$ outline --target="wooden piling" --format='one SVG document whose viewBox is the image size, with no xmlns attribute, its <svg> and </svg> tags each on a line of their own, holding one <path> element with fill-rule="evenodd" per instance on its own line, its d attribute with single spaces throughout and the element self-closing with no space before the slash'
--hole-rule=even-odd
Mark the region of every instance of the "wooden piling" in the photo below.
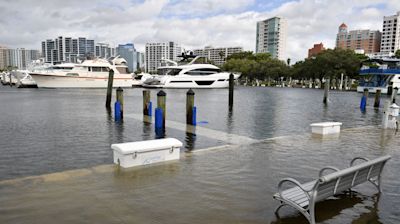
<svg viewBox="0 0 400 224">
<path fill-rule="evenodd" d="M 143 90 L 143 115 L 150 116 L 148 115 L 152 112 L 149 111 L 150 95 L 150 90 Z"/>
<path fill-rule="evenodd" d="M 114 72 L 112 69 L 109 71 L 108 84 L 107 91 L 106 102 L 106 106 L 107 108 L 111 108 L 112 89 L 113 85 Z"/>
<path fill-rule="evenodd" d="M 195 94 L 192 89 L 189 89 L 186 94 L 187 95 L 186 104 L 186 124 L 194 125 L 193 124 L 193 114 L 194 100 L 194 96 Z"/>
<path fill-rule="evenodd" d="M 166 109 L 166 93 L 162 90 L 160 90 L 157 94 L 157 108 L 160 108 L 162 111 L 163 127 L 165 128 Z"/>
<path fill-rule="evenodd" d="M 348 76 L 345 77 L 344 90 L 348 90 L 348 86 L 347 88 L 348 82 Z"/>
<path fill-rule="evenodd" d="M 116 91 L 116 99 L 120 104 L 121 118 L 123 118 L 124 104 L 123 93 L 123 89 L 120 87 L 118 87 Z"/>
<path fill-rule="evenodd" d="M 328 103 L 329 91 L 329 79 L 326 79 L 324 89 L 324 94 L 323 103 L 326 104 Z"/>
<path fill-rule="evenodd" d="M 374 105 L 375 108 L 379 108 L 380 103 L 381 89 L 377 89 L 376 91 Z"/>
<path fill-rule="evenodd" d="M 398 92 L 398 88 L 397 87 L 393 88 L 393 90 L 391 96 L 390 103 L 395 103 L 397 94 Z"/>
<path fill-rule="evenodd" d="M 232 109 L 233 107 L 233 100 L 234 84 L 234 75 L 231 73 L 229 76 L 229 108 Z"/>
</svg>

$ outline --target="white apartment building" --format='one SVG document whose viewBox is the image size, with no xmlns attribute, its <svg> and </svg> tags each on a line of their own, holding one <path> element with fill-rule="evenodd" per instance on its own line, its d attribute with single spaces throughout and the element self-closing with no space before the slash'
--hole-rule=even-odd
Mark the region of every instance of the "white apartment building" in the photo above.
<svg viewBox="0 0 400 224">
<path fill-rule="evenodd" d="M 396 15 L 386 16 L 384 16 L 383 21 L 383 25 L 381 41 L 381 46 L 380 51 L 386 53 L 395 53 L 396 50 L 400 49 L 400 10 Z"/>
<path fill-rule="evenodd" d="M 157 68 L 161 65 L 162 59 L 166 59 L 175 61 L 179 61 L 178 56 L 181 55 L 182 49 L 179 44 L 172 42 L 166 42 L 162 43 L 146 43 L 145 50 L 145 71 L 148 72 L 153 72 L 157 71 Z"/>
<path fill-rule="evenodd" d="M 242 52 L 244 48 L 240 47 L 226 47 L 214 48 L 210 46 L 207 46 L 203 49 L 199 49 L 193 50 L 194 55 L 198 56 L 202 56 L 206 58 L 212 62 L 216 65 L 220 66 L 224 64 L 228 56 L 229 56 L 235 53 Z"/>
<path fill-rule="evenodd" d="M 85 59 L 85 57 L 90 56 L 95 56 L 95 45 L 94 40 L 90 40 L 83 37 L 75 38 L 59 36 L 58 38 L 42 41 L 42 55 L 47 63 L 55 64 L 65 62 L 77 62 L 78 59 L 81 60 Z"/>
<path fill-rule="evenodd" d="M 281 60 L 285 60 L 286 54 L 286 49 L 287 23 L 285 19 L 281 17 L 274 17 L 269 19 L 257 22 L 256 43 L 256 53 L 271 53 L 272 57 Z"/>
<path fill-rule="evenodd" d="M 31 62 L 35 60 L 39 60 L 40 54 L 38 50 L 30 50 L 22 48 L 13 49 L 9 49 L 5 47 L 0 47 L 0 69 L 5 69 L 9 68 L 9 67 L 13 69 L 17 68 L 18 69 L 27 69 Z"/>
<path fill-rule="evenodd" d="M 108 59 L 106 58 L 115 57 L 116 55 L 116 48 L 110 47 L 110 45 L 106 43 L 96 43 L 95 46 L 95 54 L 93 54 L 97 57 L 102 58 Z"/>
</svg>

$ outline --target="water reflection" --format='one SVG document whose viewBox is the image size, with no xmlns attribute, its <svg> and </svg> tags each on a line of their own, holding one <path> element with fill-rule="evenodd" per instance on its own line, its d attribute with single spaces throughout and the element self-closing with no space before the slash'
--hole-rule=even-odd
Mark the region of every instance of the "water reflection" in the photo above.
<svg viewBox="0 0 400 224">
<path fill-rule="evenodd" d="M 187 125 L 186 128 L 185 147 L 187 151 L 191 151 L 195 148 L 196 134 L 196 126 L 191 125 Z"/>
<path fill-rule="evenodd" d="M 352 191 L 351 192 L 343 193 L 317 203 L 315 212 L 316 216 L 316 223 L 322 223 L 325 221 L 330 220 L 336 216 L 340 215 L 345 209 L 353 209 L 364 210 L 366 209 L 370 211 L 364 214 L 358 219 L 353 221 L 353 223 L 358 223 L 366 217 L 377 217 L 377 208 L 379 197 L 380 196 L 376 196 L 372 198 L 374 201 L 373 206 L 362 206 L 365 200 L 364 196 L 356 192 Z M 277 220 L 272 221 L 271 224 L 277 224 L 308 223 L 307 219 L 299 212 L 295 210 L 289 206 L 285 206 L 283 210 L 282 208 L 276 215 Z M 360 205 L 359 207 L 355 207 L 356 203 Z M 290 209 L 291 213 L 287 214 Z M 365 221 L 360 223 L 366 223 Z"/>
<path fill-rule="evenodd" d="M 151 137 L 152 129 L 152 117 L 150 116 L 143 115 L 143 122 L 142 131 L 143 135 L 142 133 L 143 140 L 149 140 L 153 137 Z"/>
</svg>

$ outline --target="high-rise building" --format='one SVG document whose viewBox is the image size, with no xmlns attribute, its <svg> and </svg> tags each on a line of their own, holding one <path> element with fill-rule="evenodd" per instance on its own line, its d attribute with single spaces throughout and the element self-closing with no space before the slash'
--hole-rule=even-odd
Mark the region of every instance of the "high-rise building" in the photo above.
<svg viewBox="0 0 400 224">
<path fill-rule="evenodd" d="M 0 70 L 3 70 L 7 68 L 9 59 L 9 53 L 8 48 L 4 46 L 0 46 Z"/>
<path fill-rule="evenodd" d="M 120 44 L 116 49 L 116 54 L 123 58 L 127 61 L 128 70 L 131 72 L 135 72 L 136 71 L 138 67 L 137 52 L 135 48 L 133 43 L 130 43 L 126 44 Z"/>
<path fill-rule="evenodd" d="M 108 46 L 110 45 L 106 43 L 96 43 L 95 46 L 95 54 L 93 54 L 97 57 L 104 58 L 106 59 L 111 57 L 115 57 L 116 55 L 116 49 L 112 47 Z"/>
<path fill-rule="evenodd" d="M 42 55 L 44 58 L 46 63 L 51 63 L 55 64 L 65 62 L 77 62 L 78 60 L 82 60 L 89 56 L 94 56 L 95 50 L 94 40 L 90 40 L 83 37 L 75 38 L 59 36 L 55 39 L 49 39 L 42 42 Z"/>
<path fill-rule="evenodd" d="M 320 53 L 324 50 L 325 50 L 325 49 L 322 43 L 318 43 L 320 44 L 314 44 L 313 48 L 310 48 L 308 51 L 308 58 L 310 58 L 314 56 L 315 56 Z"/>
<path fill-rule="evenodd" d="M 256 43 L 256 53 L 271 53 L 272 57 L 281 60 L 285 60 L 286 46 L 286 34 L 287 24 L 285 19 L 281 17 L 274 17 L 269 19 L 257 22 Z"/>
<path fill-rule="evenodd" d="M 5 69 L 10 68 L 15 69 L 27 69 L 31 62 L 40 58 L 40 54 L 38 50 L 30 50 L 22 48 L 13 49 L 9 49 L 5 47 L 0 47 L 0 69 Z"/>
<path fill-rule="evenodd" d="M 181 55 L 181 47 L 177 43 L 171 42 L 165 42 L 163 43 L 147 43 L 145 47 L 145 71 L 148 72 L 155 72 L 160 65 L 162 61 L 162 59 L 166 59 L 176 61 L 178 61 L 178 56 Z"/>
<path fill-rule="evenodd" d="M 396 50 L 400 49 L 400 10 L 396 15 L 386 16 L 384 16 L 383 21 L 382 39 L 381 42 L 381 52 L 388 53 L 394 53 L 397 51 Z"/>
<path fill-rule="evenodd" d="M 139 70 L 143 71 L 145 70 L 145 54 L 141 52 L 137 52 L 137 61 L 138 65 L 137 69 L 141 69 Z"/>
<path fill-rule="evenodd" d="M 342 23 L 339 27 L 337 36 L 336 41 L 336 48 L 346 49 L 357 50 L 357 51 L 362 50 L 366 53 L 370 53 L 379 52 L 380 50 L 381 35 L 380 31 L 376 30 L 356 30 L 348 31 L 346 24 Z"/>
<path fill-rule="evenodd" d="M 203 49 L 199 49 L 193 50 L 193 54 L 197 56 L 202 56 L 213 62 L 216 65 L 220 66 L 224 64 L 228 56 L 229 56 L 235 53 L 242 52 L 244 48 L 240 47 L 226 47 L 214 48 L 210 46 L 207 46 Z"/>
</svg>

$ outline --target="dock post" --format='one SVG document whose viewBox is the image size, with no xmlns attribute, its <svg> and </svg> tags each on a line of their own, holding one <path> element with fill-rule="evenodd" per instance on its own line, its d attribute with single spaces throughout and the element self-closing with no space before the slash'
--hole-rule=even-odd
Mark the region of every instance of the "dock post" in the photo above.
<svg viewBox="0 0 400 224">
<path fill-rule="evenodd" d="M 233 99 L 234 83 L 234 75 L 231 73 L 229 76 L 229 109 L 232 110 L 233 106 Z"/>
<path fill-rule="evenodd" d="M 383 129 L 387 129 L 388 127 L 389 116 L 388 112 L 390 111 L 388 111 L 390 104 L 391 104 L 389 100 L 386 100 L 384 104 L 384 108 L 383 113 L 384 113 L 382 119 L 382 127 Z"/>
<path fill-rule="evenodd" d="M 186 124 L 194 125 L 193 123 L 193 119 L 195 115 L 192 113 L 195 112 L 194 107 L 194 98 L 195 94 L 192 89 L 189 89 L 186 94 L 187 95 L 186 104 Z"/>
<path fill-rule="evenodd" d="M 143 115 L 150 116 L 152 115 L 150 97 L 150 90 L 143 90 Z"/>
<path fill-rule="evenodd" d="M 106 102 L 106 107 L 109 108 L 111 107 L 112 90 L 113 84 L 114 70 L 113 72 L 112 68 L 109 72 L 108 83 L 107 91 Z"/>
<path fill-rule="evenodd" d="M 164 129 L 165 127 L 166 110 L 166 93 L 162 90 L 160 90 L 157 94 L 157 108 L 161 109 L 162 111 L 162 122 Z"/>
<path fill-rule="evenodd" d="M 345 79 L 344 86 L 344 90 L 348 90 L 348 86 L 347 88 L 348 82 L 348 76 L 346 76 Z"/>
<path fill-rule="evenodd" d="M 360 109 L 363 111 L 367 110 L 366 109 L 368 94 L 368 89 L 366 88 L 365 87 L 363 95 L 361 99 L 360 105 Z"/>
<path fill-rule="evenodd" d="M 398 88 L 396 87 L 394 88 L 393 89 L 393 90 L 391 94 L 390 104 L 391 103 L 395 103 L 396 97 L 398 92 Z"/>
<path fill-rule="evenodd" d="M 121 105 L 119 101 L 116 101 L 114 105 L 114 117 L 115 121 L 119 121 L 122 119 L 121 115 L 122 117 L 121 109 Z"/>
<path fill-rule="evenodd" d="M 340 81 L 339 90 L 342 91 L 343 87 L 343 81 L 344 75 L 345 74 L 341 73 L 341 77 Z"/>
<path fill-rule="evenodd" d="M 326 79 L 324 87 L 324 94 L 323 103 L 326 104 L 328 103 L 329 91 L 329 81 L 331 80 L 327 79 Z"/>
<path fill-rule="evenodd" d="M 120 87 L 118 87 L 116 91 L 116 99 L 118 103 L 119 101 L 120 105 L 120 109 L 121 119 L 123 119 L 124 104 L 123 93 L 123 89 Z"/>
<path fill-rule="evenodd" d="M 375 108 L 379 108 L 380 103 L 381 89 L 377 89 L 376 91 L 374 105 Z"/>
</svg>

